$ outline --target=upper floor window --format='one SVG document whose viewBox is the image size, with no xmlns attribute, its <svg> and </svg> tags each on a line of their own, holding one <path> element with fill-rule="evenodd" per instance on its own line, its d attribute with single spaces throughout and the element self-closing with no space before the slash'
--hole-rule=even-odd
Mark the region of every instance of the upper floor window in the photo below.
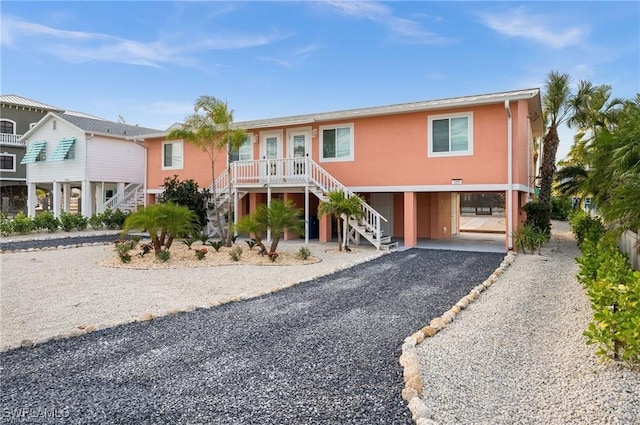
<svg viewBox="0 0 640 425">
<path fill-rule="evenodd" d="M 16 155 L 14 154 L 2 153 L 4 154 L 0 154 L 0 170 L 6 172 L 15 172 L 16 170 Z"/>
<path fill-rule="evenodd" d="M 353 124 L 320 127 L 320 161 L 353 161 L 354 157 L 354 129 Z"/>
<path fill-rule="evenodd" d="M 437 115 L 429 116 L 428 121 L 428 156 L 460 156 L 473 154 L 473 113 L 465 113 L 463 114 Z"/>
<path fill-rule="evenodd" d="M 179 141 L 166 141 L 162 143 L 162 169 L 183 169 L 183 141 Z"/>
<path fill-rule="evenodd" d="M 7 119 L 0 119 L 0 133 L 5 134 L 16 134 L 15 131 L 15 122 L 12 121 Z"/>
<path fill-rule="evenodd" d="M 229 154 L 229 161 L 232 162 L 238 161 L 253 160 L 252 136 L 248 136 L 240 147 L 235 149 L 232 149 Z"/>
</svg>

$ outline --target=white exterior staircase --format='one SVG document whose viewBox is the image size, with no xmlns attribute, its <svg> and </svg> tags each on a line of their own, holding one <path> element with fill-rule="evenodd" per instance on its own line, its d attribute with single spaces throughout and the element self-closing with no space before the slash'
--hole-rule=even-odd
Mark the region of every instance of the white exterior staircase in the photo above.
<svg viewBox="0 0 640 425">
<path fill-rule="evenodd" d="M 102 207 L 102 212 L 108 209 L 113 210 L 119 209 L 123 212 L 132 212 L 137 210 L 139 206 L 144 203 L 144 183 L 128 183 L 122 192 L 118 192 L 112 197 L 106 200 Z"/>
<path fill-rule="evenodd" d="M 231 164 L 230 173 L 222 173 L 208 189 L 213 194 L 214 184 L 216 196 L 211 199 L 209 203 L 207 232 L 210 236 L 221 235 L 216 226 L 215 212 L 213 208 L 217 208 L 221 216 L 222 225 L 227 226 L 225 215 L 228 211 L 229 191 L 229 184 L 231 180 L 231 202 L 241 199 L 248 192 L 241 189 L 251 186 L 258 187 L 265 187 L 269 185 L 294 186 L 307 186 L 310 192 L 316 196 L 322 201 L 326 201 L 326 193 L 333 191 L 343 191 L 347 197 L 356 195 L 343 185 L 310 158 L 267 159 L 252 161 L 237 161 Z M 383 236 L 381 226 L 382 222 L 387 220 L 364 201 L 362 204 L 363 216 L 360 220 L 350 217 L 344 220 L 348 236 L 355 244 L 359 244 L 361 236 L 368 241 L 378 249 L 388 250 L 397 246 L 398 242 L 392 242 L 390 236 Z"/>
</svg>

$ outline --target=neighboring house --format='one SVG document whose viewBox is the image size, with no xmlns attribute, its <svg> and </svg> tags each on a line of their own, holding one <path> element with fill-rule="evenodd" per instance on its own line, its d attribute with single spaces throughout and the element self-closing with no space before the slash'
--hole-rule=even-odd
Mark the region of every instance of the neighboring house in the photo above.
<svg viewBox="0 0 640 425">
<path fill-rule="evenodd" d="M 18 212 L 26 212 L 27 193 L 26 178 L 26 166 L 20 163 L 25 153 L 25 144 L 21 137 L 50 111 L 61 112 L 63 111 L 59 108 L 19 96 L 13 95 L 0 95 L 0 192 L 1 198 L 0 209 L 1 213 L 13 215 Z"/>
<path fill-rule="evenodd" d="M 224 210 L 228 184 L 232 186 L 231 196 L 237 212 L 235 220 L 273 198 L 290 199 L 305 211 L 308 237 L 328 241 L 332 238 L 331 218 L 320 218 L 318 227 L 314 228 L 318 205 L 328 191 L 339 189 L 358 194 L 366 200 L 364 220 L 349 222 L 350 238 L 365 238 L 379 248 L 391 245 L 390 238 L 402 239 L 406 247 L 416 246 L 418 238 L 439 239 L 451 237 L 459 232 L 461 194 L 483 194 L 504 196 L 505 226 L 505 249 L 513 248 L 512 235 L 524 219 L 521 207 L 531 194 L 535 174 L 533 138 L 544 133 L 539 89 L 522 90 L 314 114 L 241 122 L 233 124 L 248 131 L 247 143 L 231 155 L 230 183 L 226 175 L 227 155 L 223 151 L 216 160 L 216 205 Z M 149 203 L 162 192 L 164 178 L 176 175 L 181 179 L 193 179 L 202 187 L 211 187 L 210 164 L 207 155 L 183 140 L 165 140 L 166 133 L 143 136 L 147 149 L 146 191 Z"/>
<path fill-rule="evenodd" d="M 36 188 L 42 188 L 52 192 L 52 210 L 57 217 L 62 211 L 70 212 L 72 190 L 79 190 L 80 196 L 78 203 L 80 213 L 87 217 L 108 209 L 134 210 L 142 200 L 145 166 L 145 148 L 132 139 L 136 136 L 147 133 L 158 133 L 158 130 L 97 119 L 80 113 L 68 113 L 50 112 L 22 137 L 26 145 L 26 152 L 20 163 L 27 165 L 26 181 L 28 188 L 28 216 L 34 216 L 36 208 Z"/>
</svg>

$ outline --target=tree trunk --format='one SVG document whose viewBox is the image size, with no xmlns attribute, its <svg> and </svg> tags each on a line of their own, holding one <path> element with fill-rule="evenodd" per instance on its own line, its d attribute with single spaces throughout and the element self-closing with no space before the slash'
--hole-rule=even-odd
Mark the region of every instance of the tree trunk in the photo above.
<svg viewBox="0 0 640 425">
<path fill-rule="evenodd" d="M 337 216 L 337 221 L 336 219 L 337 225 L 338 240 L 339 248 L 339 252 L 342 251 L 342 229 L 341 220 L 342 220 L 341 216 Z"/>
<path fill-rule="evenodd" d="M 559 143 L 559 139 L 556 126 L 551 126 L 543 139 L 543 156 L 541 166 L 541 172 L 540 193 L 539 198 L 541 203 L 548 206 L 551 206 L 551 195 L 553 179 L 556 169 L 556 155 Z"/>
<path fill-rule="evenodd" d="M 270 248 L 269 254 L 270 253 L 275 253 L 277 249 L 277 248 L 280 238 L 273 238 Z"/>
</svg>

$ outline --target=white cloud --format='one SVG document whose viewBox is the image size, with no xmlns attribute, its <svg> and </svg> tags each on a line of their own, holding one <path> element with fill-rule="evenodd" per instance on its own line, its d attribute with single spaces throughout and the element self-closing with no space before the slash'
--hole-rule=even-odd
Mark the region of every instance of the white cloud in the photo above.
<svg viewBox="0 0 640 425">
<path fill-rule="evenodd" d="M 524 7 L 520 7 L 503 13 L 495 14 L 481 14 L 480 18 L 483 24 L 501 34 L 511 37 L 518 37 L 527 39 L 553 47 L 558 49 L 573 46 L 581 45 L 589 32 L 584 28 L 575 26 L 567 28 L 549 16 L 529 14 Z"/>
<path fill-rule="evenodd" d="M 450 41 L 449 40 L 423 28 L 421 24 L 416 21 L 396 16 L 391 8 L 381 3 L 368 1 L 355 1 L 325 0 L 322 4 L 332 7 L 340 11 L 343 15 L 361 19 L 366 19 L 383 26 L 390 32 L 395 40 L 414 43 L 425 44 L 437 44 Z"/>
<path fill-rule="evenodd" d="M 248 48 L 266 45 L 287 37 L 275 30 L 254 36 L 245 34 L 226 34 L 213 36 L 191 37 L 195 42 L 185 42 L 175 39 L 170 41 L 158 40 L 146 42 L 123 38 L 108 34 L 63 30 L 8 16 L 2 16 L 2 45 L 13 48 L 25 48 L 36 49 L 56 56 L 62 60 L 74 63 L 97 62 L 106 62 L 121 63 L 154 67 L 161 67 L 166 64 L 180 64 L 184 66 L 194 66 L 195 60 L 190 55 L 211 50 L 234 49 Z"/>
</svg>

